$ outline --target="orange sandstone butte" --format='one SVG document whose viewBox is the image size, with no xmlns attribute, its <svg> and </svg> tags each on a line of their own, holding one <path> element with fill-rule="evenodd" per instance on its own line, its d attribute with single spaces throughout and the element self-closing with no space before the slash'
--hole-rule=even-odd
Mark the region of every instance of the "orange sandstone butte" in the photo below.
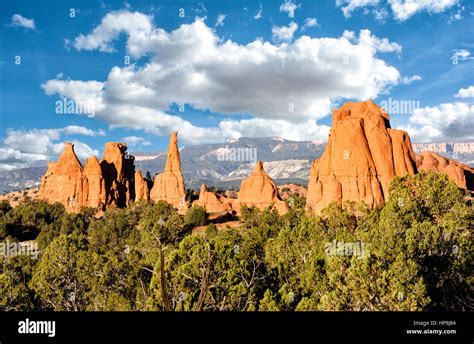
<svg viewBox="0 0 474 344">
<path fill-rule="evenodd" d="M 460 188 L 470 190 L 474 190 L 474 168 L 454 160 L 446 158 L 433 152 L 425 151 L 416 156 L 416 162 L 418 170 L 425 170 L 444 173 Z"/>
<path fill-rule="evenodd" d="M 313 162 L 310 173 L 307 196 L 307 209 L 318 213 L 331 202 L 336 201 L 341 204 L 345 201 L 362 201 L 372 207 L 382 203 L 388 198 L 388 187 L 393 177 L 417 173 L 415 157 L 409 136 L 405 131 L 391 129 L 388 114 L 370 100 L 365 102 L 347 102 L 340 108 L 333 111 L 332 120 L 332 126 L 325 151 L 320 159 Z"/>
</svg>

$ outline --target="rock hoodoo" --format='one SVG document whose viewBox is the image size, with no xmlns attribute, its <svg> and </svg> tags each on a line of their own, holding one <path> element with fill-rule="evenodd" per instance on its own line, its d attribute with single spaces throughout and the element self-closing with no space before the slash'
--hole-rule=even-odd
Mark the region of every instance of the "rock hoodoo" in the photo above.
<svg viewBox="0 0 474 344">
<path fill-rule="evenodd" d="M 241 187 L 238 194 L 238 198 L 233 204 L 238 215 L 240 212 L 240 206 L 244 205 L 249 206 L 254 206 L 262 210 L 267 207 L 273 205 L 280 214 L 285 214 L 288 210 L 288 205 L 280 198 L 277 187 L 273 180 L 264 170 L 262 161 L 258 161 L 252 174 L 241 182 Z"/>
<path fill-rule="evenodd" d="M 129 155 L 128 156 L 126 143 L 108 142 L 105 147 L 103 158 L 100 163 L 102 171 L 105 181 L 105 185 L 107 192 L 106 206 L 112 205 L 113 206 L 122 207 L 126 206 L 135 199 L 134 184 L 134 157 Z"/>
<path fill-rule="evenodd" d="M 409 136 L 405 131 L 391 129 L 388 114 L 371 101 L 358 103 L 346 103 L 332 113 L 333 124 L 325 151 L 320 159 L 312 163 L 305 205 L 309 211 L 319 212 L 331 202 L 362 201 L 372 207 L 382 203 L 388 199 L 388 188 L 393 177 L 416 173 L 417 169 L 446 173 L 460 188 L 474 190 L 474 168 L 431 152 L 424 152 L 415 158 Z M 144 177 L 141 171 L 135 171 L 134 158 L 127 153 L 127 147 L 125 143 L 110 142 L 105 145 L 103 158 L 99 161 L 96 156 L 87 159 L 84 168 L 76 155 L 73 143 L 65 143 L 63 152 L 56 163 L 51 161 L 38 189 L 38 198 L 63 204 L 68 211 L 78 212 L 82 206 L 97 208 L 100 212 L 110 207 L 125 207 L 138 200 L 166 201 L 183 214 L 188 208 L 177 140 L 177 132 L 172 132 L 170 139 L 164 172 L 155 176 L 154 182 Z M 260 208 L 274 207 L 281 215 L 288 211 L 288 206 L 281 197 L 274 181 L 264 170 L 262 161 L 258 161 L 251 175 L 242 181 L 237 197 L 230 197 L 210 191 L 203 183 L 198 200 L 192 204 L 204 207 L 208 213 L 220 216 L 227 213 L 240 215 L 242 205 Z"/>
<path fill-rule="evenodd" d="M 141 170 L 139 170 L 135 172 L 135 199 L 136 201 L 143 200 L 149 200 L 150 196 L 150 188 L 148 184 L 148 180 L 144 178 L 142 173 Z"/>
<path fill-rule="evenodd" d="M 92 157 L 87 159 L 86 160 L 84 171 L 84 180 L 85 202 L 85 206 L 96 208 L 103 209 L 106 203 L 107 195 L 105 186 L 105 182 L 101 167 L 99 162 L 96 156 Z"/>
<path fill-rule="evenodd" d="M 75 153 L 73 144 L 66 143 L 63 152 L 56 163 L 50 162 L 46 173 L 42 178 L 37 198 L 46 200 L 52 203 L 57 202 L 63 204 L 68 211 L 78 212 L 82 206 L 97 208 L 101 210 L 111 206 L 122 207 L 126 206 L 135 199 L 134 184 L 134 159 L 126 153 L 127 149 L 126 145 L 122 143 L 108 142 L 106 146 L 103 159 L 99 162 L 96 156 L 87 159 L 84 168 Z"/>
<path fill-rule="evenodd" d="M 207 190 L 207 187 L 203 184 L 200 192 L 199 199 L 192 204 L 204 207 L 208 213 L 230 213 L 240 215 L 241 206 L 254 206 L 262 210 L 268 207 L 273 207 L 281 214 L 285 214 L 288 210 L 287 204 L 280 198 L 277 186 L 264 170 L 262 161 L 258 161 L 253 172 L 250 176 L 242 181 L 240 190 L 237 195 L 237 198 L 230 198 Z"/>
<path fill-rule="evenodd" d="M 334 201 L 341 203 L 345 201 L 364 201 L 367 205 L 372 206 L 383 203 L 388 197 L 388 187 L 393 177 L 416 173 L 416 166 L 415 157 L 408 134 L 400 130 L 391 129 L 388 114 L 370 100 L 365 102 L 353 103 L 346 103 L 340 108 L 333 111 L 332 120 L 332 127 L 326 148 L 320 160 L 314 160 L 311 169 L 307 195 L 307 209 L 318 212 Z"/>
<path fill-rule="evenodd" d="M 81 163 L 74 152 L 74 145 L 71 143 L 65 143 L 63 152 L 56 163 L 50 162 L 46 173 L 42 178 L 38 193 L 38 198 L 46 200 L 52 203 L 58 202 L 64 205 L 67 210 L 77 212 L 85 204 L 84 191 L 84 187 L 83 168 Z"/>
<path fill-rule="evenodd" d="M 181 169 L 180 157 L 177 142 L 177 133 L 176 131 L 171 134 L 168 149 L 167 159 L 164 172 L 160 174 L 156 175 L 153 186 L 150 192 L 150 199 L 156 202 L 160 200 L 164 200 L 178 209 L 178 212 L 182 213 L 186 212 L 188 205 L 186 201 L 186 197 L 184 185 L 184 180 Z"/>
<path fill-rule="evenodd" d="M 426 151 L 416 155 L 416 162 L 418 170 L 426 170 L 444 173 L 461 188 L 470 190 L 474 190 L 474 168 L 454 160 L 443 157 L 433 152 Z"/>
</svg>

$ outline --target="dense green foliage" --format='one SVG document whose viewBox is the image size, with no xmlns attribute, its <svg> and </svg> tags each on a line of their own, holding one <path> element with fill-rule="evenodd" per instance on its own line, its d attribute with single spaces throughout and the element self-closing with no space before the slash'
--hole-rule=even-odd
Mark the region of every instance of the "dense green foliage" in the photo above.
<svg viewBox="0 0 474 344">
<path fill-rule="evenodd" d="M 331 205 L 318 217 L 304 212 L 304 200 L 297 195 L 289 200 L 290 212 L 283 216 L 270 209 L 259 211 L 255 208 L 243 207 L 240 228 L 220 229 L 206 217 L 205 209 L 194 207 L 181 217 L 167 202 L 139 203 L 129 208 L 108 210 L 99 218 L 95 218 L 93 209 L 84 209 L 78 214 L 68 214 L 61 205 L 29 200 L 16 208 L 0 202 L 0 240 L 14 242 L 36 238 L 41 250 L 39 259 L 22 256 L 0 258 L 0 310 L 74 310 L 255 311 L 362 310 L 472 310 L 472 232 L 474 220 L 473 206 L 444 174 L 421 173 L 392 180 L 389 201 L 382 208 L 368 209 L 361 204 Z M 207 225 L 203 231 L 193 234 L 191 228 Z"/>
</svg>

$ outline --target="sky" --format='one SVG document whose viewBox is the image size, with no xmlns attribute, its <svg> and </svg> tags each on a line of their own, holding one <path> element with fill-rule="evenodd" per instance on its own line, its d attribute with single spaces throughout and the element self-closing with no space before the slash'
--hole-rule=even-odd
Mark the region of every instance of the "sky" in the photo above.
<svg viewBox="0 0 474 344">
<path fill-rule="evenodd" d="M 241 137 L 265 137 L 276 136 L 291 140 L 326 141 L 331 125 L 331 111 L 346 102 L 372 99 L 389 113 L 392 127 L 407 130 L 414 142 L 473 141 L 474 134 L 474 0 L 358 0 L 188 1 L 44 1 L 1 0 L 0 12 L 0 170 L 9 170 L 31 165 L 34 161 L 56 159 L 66 141 L 73 142 L 80 158 L 101 154 L 106 141 L 126 142 L 131 152 L 165 150 L 170 132 L 178 130 L 180 146 L 223 142 Z"/>
</svg>

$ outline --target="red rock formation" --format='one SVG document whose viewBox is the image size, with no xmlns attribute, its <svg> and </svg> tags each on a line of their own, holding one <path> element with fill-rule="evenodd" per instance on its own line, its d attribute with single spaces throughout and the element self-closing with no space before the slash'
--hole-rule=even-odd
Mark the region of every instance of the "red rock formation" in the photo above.
<svg viewBox="0 0 474 344">
<path fill-rule="evenodd" d="M 342 202 L 347 201 L 364 201 L 367 205 L 372 206 L 383 203 L 388 196 L 388 187 L 393 177 L 416 173 L 415 157 L 408 134 L 403 131 L 391 129 L 388 114 L 370 100 L 366 102 L 352 103 L 345 103 L 341 108 L 334 110 L 332 118 L 332 126 L 325 152 L 320 159 L 313 162 L 311 169 L 307 195 L 307 208 L 314 211 L 318 212 L 333 201 Z"/>
<path fill-rule="evenodd" d="M 449 159 L 432 152 L 425 151 L 416 156 L 416 162 L 418 170 L 425 170 L 443 173 L 447 174 L 451 180 L 455 182 L 460 188 L 471 190 L 474 190 L 474 168 L 471 167 L 455 160 Z"/>
<path fill-rule="evenodd" d="M 193 202 L 193 206 L 196 205 L 205 208 L 208 213 L 221 213 L 225 212 L 232 213 L 232 200 L 228 198 L 211 191 L 208 191 L 206 185 L 202 184 L 199 196 L 199 199 Z"/>
<path fill-rule="evenodd" d="M 75 153 L 73 143 L 65 143 L 64 150 L 60 156 L 57 163 L 51 162 L 48 165 L 48 170 L 42 178 L 40 187 L 38 193 L 38 198 L 53 203 L 58 202 L 64 205 L 68 211 L 78 212 L 84 203 L 83 184 L 83 168 Z"/>
<path fill-rule="evenodd" d="M 239 215 L 240 211 L 240 206 L 244 205 L 249 206 L 255 206 L 262 210 L 269 206 L 273 206 L 281 214 L 287 213 L 288 209 L 286 203 L 280 198 L 277 187 L 272 178 L 268 176 L 264 170 L 262 161 L 258 161 L 252 174 L 246 179 L 242 181 L 240 190 L 238 194 L 238 199 L 233 202 L 233 207 Z"/>
<path fill-rule="evenodd" d="M 98 160 L 96 156 L 86 159 L 85 167 L 83 172 L 84 178 L 84 198 L 86 206 L 96 208 L 103 209 L 105 205 L 107 196 L 105 186 L 105 182 L 101 167 Z"/>
<path fill-rule="evenodd" d="M 102 171 L 104 176 L 107 193 L 106 206 L 111 206 L 124 207 L 130 204 L 135 199 L 134 182 L 134 157 L 127 155 L 127 147 L 124 143 L 109 142 L 105 145 L 104 155 L 100 163 Z"/>
<path fill-rule="evenodd" d="M 182 174 L 180 158 L 177 143 L 177 132 L 173 132 L 170 137 L 170 143 L 169 141 L 167 160 L 164 172 L 156 176 L 153 187 L 150 193 L 150 198 L 154 201 L 164 200 L 178 209 L 178 212 L 185 213 L 188 207 L 185 197 L 184 179 Z"/>
<path fill-rule="evenodd" d="M 139 170 L 135 172 L 135 201 L 144 200 L 149 200 L 150 196 L 150 188 L 149 188 L 147 180 L 143 177 L 142 172 Z"/>
<path fill-rule="evenodd" d="M 84 170 L 74 151 L 73 144 L 67 143 L 57 163 L 50 162 L 46 174 L 42 177 L 41 184 L 37 197 L 52 202 L 60 202 L 65 206 L 67 211 L 78 212 L 82 206 L 93 207 L 102 210 L 111 206 L 124 207 L 135 199 L 134 184 L 134 172 L 133 157 L 128 157 L 126 153 L 126 146 L 121 143 L 110 142 L 105 145 L 104 158 L 99 162 L 96 156 L 87 159 Z"/>
</svg>

